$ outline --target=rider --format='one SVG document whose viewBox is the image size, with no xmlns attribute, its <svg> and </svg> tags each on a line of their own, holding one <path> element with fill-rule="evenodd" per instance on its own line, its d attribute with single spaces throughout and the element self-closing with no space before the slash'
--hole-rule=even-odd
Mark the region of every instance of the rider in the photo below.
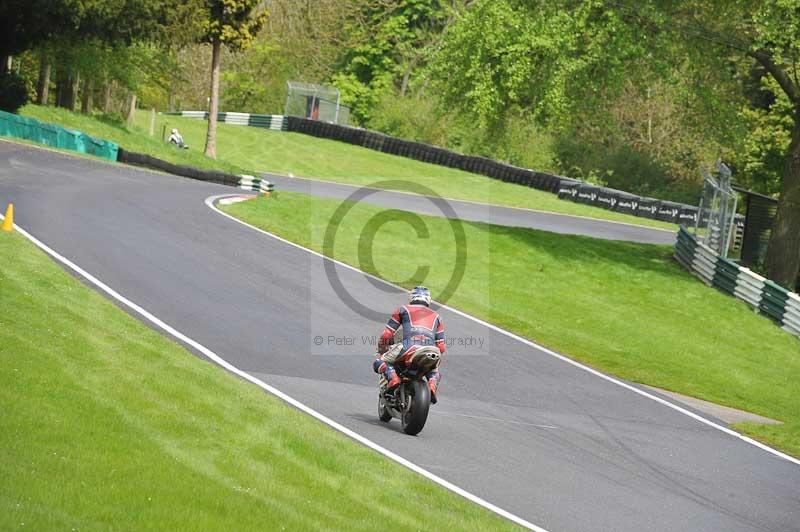
<svg viewBox="0 0 800 532">
<path fill-rule="evenodd" d="M 171 130 L 171 134 L 168 140 L 169 143 L 173 143 L 178 147 L 184 149 L 188 149 L 188 146 L 184 142 L 183 138 L 176 127 Z"/>
<path fill-rule="evenodd" d="M 429 289 L 423 286 L 417 286 L 409 293 L 409 304 L 398 307 L 389 318 L 378 343 L 378 355 L 373 364 L 374 372 L 383 374 L 388 382 L 387 391 L 394 389 L 401 381 L 394 367 L 396 363 L 403 364 L 404 360 L 410 359 L 418 346 L 436 346 L 443 355 L 445 351 L 445 337 L 442 319 L 437 312 L 429 308 L 431 297 Z M 434 405 L 437 401 L 436 394 L 441 377 L 437 368 L 427 374 L 428 385 L 431 392 L 431 401 Z M 403 341 L 392 346 L 396 332 L 402 326 Z"/>
</svg>

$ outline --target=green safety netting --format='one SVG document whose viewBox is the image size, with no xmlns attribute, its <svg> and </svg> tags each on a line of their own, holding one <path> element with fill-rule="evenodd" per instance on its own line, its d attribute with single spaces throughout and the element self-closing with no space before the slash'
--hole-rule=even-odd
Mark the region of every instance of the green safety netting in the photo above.
<svg viewBox="0 0 800 532">
<path fill-rule="evenodd" d="M 6 136 L 24 139 L 43 144 L 48 146 L 85 153 L 111 160 L 116 162 L 119 146 L 113 142 L 94 138 L 79 131 L 70 130 L 57 125 L 41 122 L 35 119 L 0 111 L 0 136 Z"/>
</svg>

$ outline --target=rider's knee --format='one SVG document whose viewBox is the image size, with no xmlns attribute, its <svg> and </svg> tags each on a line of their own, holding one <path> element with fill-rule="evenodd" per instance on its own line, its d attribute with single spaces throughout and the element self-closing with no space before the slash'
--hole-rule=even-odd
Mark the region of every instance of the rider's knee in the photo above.
<svg viewBox="0 0 800 532">
<path fill-rule="evenodd" d="M 382 373 L 385 371 L 386 363 L 382 360 L 380 358 L 376 358 L 373 362 L 373 369 L 375 373 Z"/>
</svg>

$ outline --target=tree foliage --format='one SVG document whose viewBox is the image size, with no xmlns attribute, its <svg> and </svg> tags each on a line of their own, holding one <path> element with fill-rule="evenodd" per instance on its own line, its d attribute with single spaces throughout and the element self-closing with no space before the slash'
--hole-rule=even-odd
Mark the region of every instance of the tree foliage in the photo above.
<svg viewBox="0 0 800 532">
<path fill-rule="evenodd" d="M 0 5 L 0 57 L 29 51 L 21 63 L 52 63 L 57 98 L 75 103 L 75 93 L 125 97 L 136 91 L 149 105 L 204 107 L 209 86 L 215 111 L 220 100 L 227 110 L 280 113 L 287 79 L 337 85 L 357 124 L 518 164 L 582 177 L 639 193 L 687 201 L 695 200 L 700 168 L 721 156 L 730 163 L 740 184 L 780 197 L 780 209 L 767 266 L 775 279 L 789 285 L 800 264 L 800 91 L 797 66 L 800 52 L 800 0 L 762 2 L 690 0 L 320 0 L 311 3 L 289 0 L 8 0 Z M 29 87 L 32 73 L 22 72 Z"/>
<path fill-rule="evenodd" d="M 432 69 L 446 104 L 468 112 L 473 109 L 483 125 L 499 120 L 514 104 L 531 110 L 538 121 L 555 129 L 569 125 L 576 127 L 575 118 L 601 103 L 619 98 L 629 77 L 647 80 L 647 74 L 668 82 L 676 94 L 685 91 L 707 122 L 718 126 L 699 130 L 712 136 L 734 136 L 737 128 L 730 125 L 737 118 L 755 120 L 759 117 L 740 113 L 745 96 L 736 83 L 756 61 L 791 105 L 793 137 L 790 145 L 784 147 L 785 166 L 782 173 L 779 209 L 766 261 L 771 277 L 787 286 L 793 285 L 800 267 L 800 91 L 797 69 L 800 51 L 800 0 L 779 0 L 772 2 L 651 0 L 637 3 L 610 0 L 572 1 L 480 0 L 447 32 Z M 636 148 L 635 135 L 624 145 Z M 617 126 L 627 123 L 623 115 L 616 120 Z M 702 123 L 688 115 L 689 125 Z M 679 127 L 687 128 L 686 119 Z M 755 165 L 744 166 L 752 171 Z"/>
<path fill-rule="evenodd" d="M 205 0 L 206 16 L 202 20 L 202 39 L 208 43 L 221 42 L 232 51 L 240 51 L 249 47 L 266 21 L 268 14 L 265 9 L 258 9 L 261 4 L 261 0 Z"/>
<path fill-rule="evenodd" d="M 431 50 L 456 7 L 445 7 L 440 0 L 379 0 L 371 2 L 364 2 L 362 7 L 346 19 L 345 33 L 349 36 L 339 59 L 340 66 L 331 78 L 334 85 L 342 91 L 343 101 L 352 107 L 354 116 L 362 123 L 368 123 L 373 109 L 384 96 L 397 87 L 401 97 L 405 95 L 412 76 L 426 64 Z"/>
</svg>

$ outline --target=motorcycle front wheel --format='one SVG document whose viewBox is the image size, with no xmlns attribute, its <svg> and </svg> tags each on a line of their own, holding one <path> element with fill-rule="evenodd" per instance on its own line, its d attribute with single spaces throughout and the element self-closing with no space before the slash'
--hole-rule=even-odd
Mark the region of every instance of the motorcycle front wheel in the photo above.
<svg viewBox="0 0 800 532">
<path fill-rule="evenodd" d="M 406 406 L 401 419 L 403 431 L 409 435 L 416 435 L 422 430 L 426 422 L 430 405 L 430 391 L 426 383 L 421 380 L 414 380 L 404 385 L 405 402 Z"/>
</svg>

